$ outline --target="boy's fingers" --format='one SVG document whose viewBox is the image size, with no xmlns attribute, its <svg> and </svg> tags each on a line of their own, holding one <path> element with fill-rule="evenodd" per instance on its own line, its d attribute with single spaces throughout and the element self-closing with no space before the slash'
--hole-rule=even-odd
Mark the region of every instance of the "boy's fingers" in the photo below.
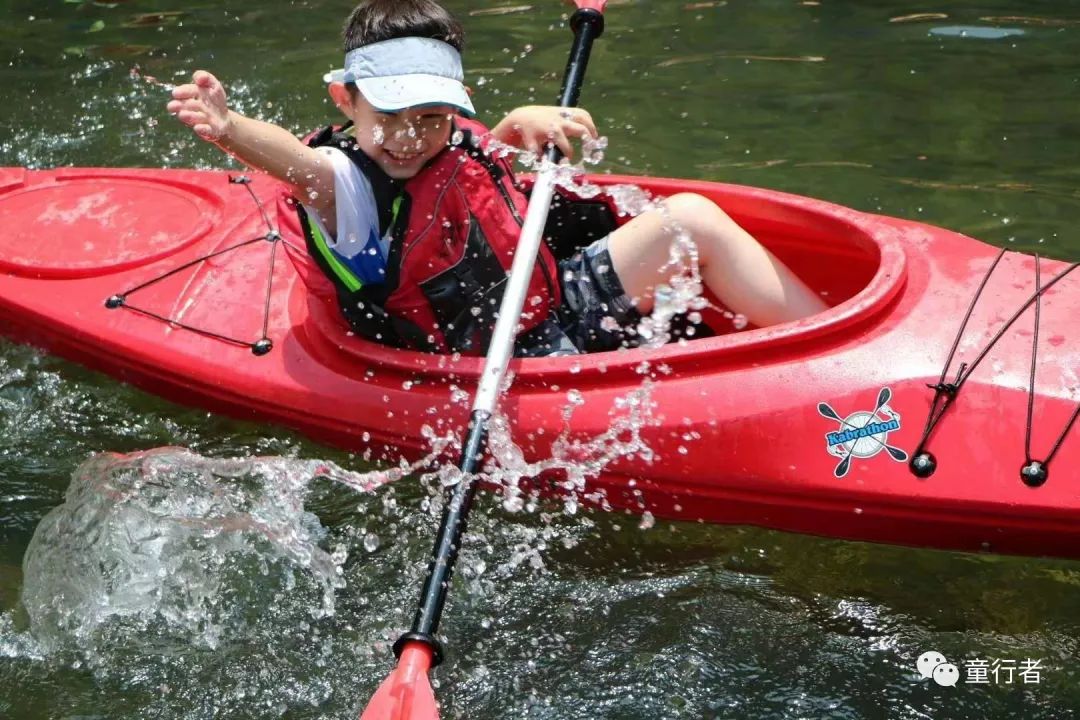
<svg viewBox="0 0 1080 720">
<path fill-rule="evenodd" d="M 196 85 L 203 88 L 211 88 L 216 81 L 216 79 L 213 75 L 206 71 L 198 70 L 193 75 L 193 80 Z"/>
<path fill-rule="evenodd" d="M 206 114 L 202 112 L 190 110 L 181 110 L 177 115 L 177 117 L 181 122 L 194 128 L 201 125 L 207 126 L 208 120 Z"/>
<path fill-rule="evenodd" d="M 586 125 L 582 123 L 572 121 L 568 121 L 563 124 L 562 130 L 567 136 L 576 137 L 584 137 L 586 134 L 592 137 L 596 137 L 593 131 Z"/>
<path fill-rule="evenodd" d="M 172 97 L 177 100 L 184 100 L 198 96 L 199 90 L 197 86 L 193 84 L 185 84 L 174 87 L 172 91 Z"/>
<path fill-rule="evenodd" d="M 579 124 L 588 129 L 589 135 L 598 136 L 598 132 L 589 112 L 581 108 L 562 108 L 559 112 L 560 117 L 571 123 Z"/>
<path fill-rule="evenodd" d="M 200 100 L 171 101 L 166 108 L 175 113 L 188 112 L 203 112 L 206 108 Z"/>
<path fill-rule="evenodd" d="M 573 148 L 567 136 L 560 130 L 556 130 L 550 137 L 551 142 L 561 151 L 566 158 L 571 159 L 573 156 Z"/>
<path fill-rule="evenodd" d="M 589 112 L 583 109 L 578 108 L 573 115 L 571 119 L 575 122 L 582 125 L 588 129 L 589 134 L 595 137 L 599 136 L 596 126 Z"/>
</svg>

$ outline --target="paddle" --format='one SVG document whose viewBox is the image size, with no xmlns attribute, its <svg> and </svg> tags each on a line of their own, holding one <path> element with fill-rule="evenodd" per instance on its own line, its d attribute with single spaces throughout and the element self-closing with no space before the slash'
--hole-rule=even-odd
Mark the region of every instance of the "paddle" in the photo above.
<svg viewBox="0 0 1080 720">
<path fill-rule="evenodd" d="M 544 155 L 549 162 L 537 175 L 472 408 L 468 433 L 459 465 L 462 475 L 446 505 L 411 631 L 403 635 L 393 646 L 399 663 L 378 689 L 361 716 L 361 720 L 433 720 L 438 718 L 437 706 L 427 673 L 442 660 L 442 648 L 435 636 L 442 613 L 465 524 L 476 490 L 476 473 L 486 446 L 488 422 L 495 408 L 501 384 L 512 353 L 516 332 L 554 191 L 554 165 L 561 158 L 558 150 L 551 146 Z M 574 41 L 564 76 L 559 105 L 563 107 L 575 107 L 579 96 L 593 41 L 602 34 L 604 23 L 603 10 L 607 0 L 573 0 L 577 8 L 570 20 Z"/>
</svg>

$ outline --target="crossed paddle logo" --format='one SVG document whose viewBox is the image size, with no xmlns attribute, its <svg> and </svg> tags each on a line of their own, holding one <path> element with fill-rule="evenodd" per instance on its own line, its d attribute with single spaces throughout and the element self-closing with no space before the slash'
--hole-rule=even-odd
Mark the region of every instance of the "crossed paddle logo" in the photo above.
<svg viewBox="0 0 1080 720">
<path fill-rule="evenodd" d="M 888 434 L 900 429 L 901 416 L 890 408 L 888 403 L 892 396 L 889 387 L 880 390 L 873 412 L 857 411 L 843 418 L 826 402 L 818 403 L 817 410 L 822 417 L 839 422 L 839 429 L 826 434 L 827 451 L 841 460 L 833 471 L 836 478 L 845 477 L 849 471 L 852 458 L 868 459 L 885 450 L 896 462 L 907 462 L 908 453 L 887 443 Z"/>
</svg>

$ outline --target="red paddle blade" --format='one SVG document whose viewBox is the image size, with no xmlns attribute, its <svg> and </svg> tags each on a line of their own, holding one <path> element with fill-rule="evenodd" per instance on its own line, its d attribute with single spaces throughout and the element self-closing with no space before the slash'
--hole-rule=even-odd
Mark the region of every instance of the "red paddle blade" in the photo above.
<svg viewBox="0 0 1080 720">
<path fill-rule="evenodd" d="M 607 5 L 608 0 L 572 0 L 579 9 L 591 9 L 603 13 L 606 3 Z"/>
<path fill-rule="evenodd" d="M 379 688 L 361 715 L 359 720 L 438 720 L 438 710 L 427 674 L 431 667 L 433 658 L 432 650 L 422 643 L 410 643 L 405 646 L 395 669 Z"/>
</svg>

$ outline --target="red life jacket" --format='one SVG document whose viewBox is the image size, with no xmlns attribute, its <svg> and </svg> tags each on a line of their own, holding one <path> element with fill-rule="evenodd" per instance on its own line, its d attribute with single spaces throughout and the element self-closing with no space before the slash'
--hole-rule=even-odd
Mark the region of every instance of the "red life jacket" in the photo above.
<svg viewBox="0 0 1080 720">
<path fill-rule="evenodd" d="M 353 329 L 364 337 L 392 345 L 436 352 L 458 352 L 477 355 L 486 351 L 516 247 L 527 203 L 524 193 L 516 186 L 509 161 L 484 152 L 489 139 L 486 129 L 477 122 L 457 118 L 451 144 L 414 177 L 404 182 L 393 180 L 362 152 L 352 137 L 328 127 L 308 141 L 313 146 L 332 144 L 346 153 L 371 182 L 380 216 L 380 234 L 392 233 L 385 283 L 359 285 L 336 269 L 330 251 L 299 204 L 293 201 L 310 253 L 336 288 L 340 307 Z M 518 334 L 532 330 L 552 319 L 561 299 L 555 258 L 547 247 L 542 246 L 529 286 Z"/>
</svg>

